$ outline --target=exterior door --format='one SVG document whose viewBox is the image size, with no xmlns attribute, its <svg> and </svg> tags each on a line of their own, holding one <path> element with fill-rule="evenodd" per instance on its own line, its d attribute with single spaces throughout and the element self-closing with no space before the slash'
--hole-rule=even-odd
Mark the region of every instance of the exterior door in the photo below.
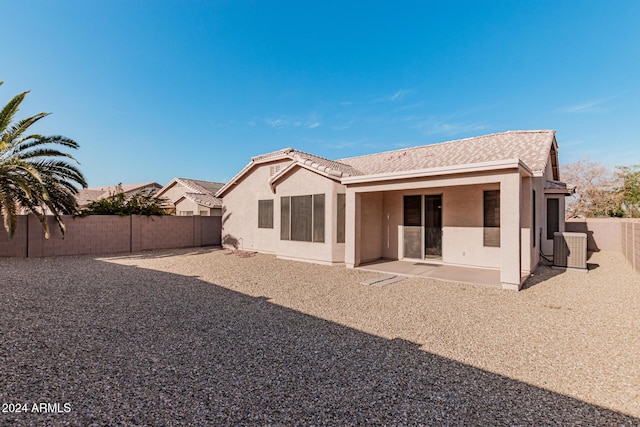
<svg viewBox="0 0 640 427">
<path fill-rule="evenodd" d="M 425 258 L 442 258 L 442 195 L 427 195 L 424 200 L 425 248 Z"/>
<path fill-rule="evenodd" d="M 442 256 L 442 195 L 410 195 L 404 196 L 403 211 L 403 231 L 404 247 L 403 253 L 405 258 L 418 259 L 440 259 Z"/>
</svg>

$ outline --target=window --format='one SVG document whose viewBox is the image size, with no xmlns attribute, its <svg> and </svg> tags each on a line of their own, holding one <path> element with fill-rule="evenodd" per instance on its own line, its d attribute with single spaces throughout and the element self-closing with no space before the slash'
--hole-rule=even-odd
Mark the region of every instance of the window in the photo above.
<svg viewBox="0 0 640 427">
<path fill-rule="evenodd" d="M 273 222 L 274 212 L 274 205 L 273 200 L 258 200 L 258 228 L 267 228 L 272 229 L 274 221 Z"/>
<path fill-rule="evenodd" d="M 421 207 L 422 200 L 422 196 L 418 195 L 414 196 L 404 196 L 404 226 L 422 226 L 421 218 L 422 206 Z"/>
<path fill-rule="evenodd" d="M 559 232 L 559 199 L 547 199 L 547 239 L 551 241 L 554 237 L 554 232 Z"/>
<path fill-rule="evenodd" d="M 193 216 L 193 211 L 178 211 L 178 215 L 181 216 Z"/>
<path fill-rule="evenodd" d="M 345 243 L 346 231 L 346 194 L 337 194 L 337 243 Z"/>
<path fill-rule="evenodd" d="M 281 240 L 290 240 L 290 197 L 282 197 L 281 200 L 281 237 L 280 235 Z"/>
<path fill-rule="evenodd" d="M 200 216 L 209 216 L 209 212 L 205 210 L 200 210 L 199 212 Z"/>
<path fill-rule="evenodd" d="M 531 224 L 532 230 L 532 235 L 533 247 L 536 247 L 536 192 L 537 191 L 533 190 L 532 195 L 532 226 Z"/>
<path fill-rule="evenodd" d="M 325 220 L 324 222 L 325 202 L 325 194 L 284 197 L 281 198 L 281 240 L 305 241 L 310 242 L 324 242 Z"/>
<path fill-rule="evenodd" d="M 490 191 L 484 191 L 484 195 L 483 199 L 484 205 L 484 246 L 493 247 L 500 247 L 500 190 L 492 190 Z"/>
</svg>

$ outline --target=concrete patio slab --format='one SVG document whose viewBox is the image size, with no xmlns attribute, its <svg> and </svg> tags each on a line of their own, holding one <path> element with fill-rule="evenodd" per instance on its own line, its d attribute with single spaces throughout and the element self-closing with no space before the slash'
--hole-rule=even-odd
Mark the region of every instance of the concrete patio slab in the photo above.
<svg viewBox="0 0 640 427">
<path fill-rule="evenodd" d="M 492 269 L 464 267 L 422 262 L 391 260 L 380 260 L 360 265 L 357 269 L 369 271 L 373 271 L 388 274 L 393 274 L 411 277 L 424 277 L 439 280 L 496 287 L 501 288 L 500 275 L 499 269 Z"/>
</svg>

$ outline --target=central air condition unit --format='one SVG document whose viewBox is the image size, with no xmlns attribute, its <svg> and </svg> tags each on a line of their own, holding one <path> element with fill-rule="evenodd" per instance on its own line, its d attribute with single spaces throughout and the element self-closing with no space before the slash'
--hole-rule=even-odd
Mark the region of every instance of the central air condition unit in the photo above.
<svg viewBox="0 0 640 427">
<path fill-rule="evenodd" d="M 555 232 L 554 237 L 553 268 L 563 268 L 578 269 L 587 272 L 587 237 L 586 233 L 567 232 Z"/>
</svg>

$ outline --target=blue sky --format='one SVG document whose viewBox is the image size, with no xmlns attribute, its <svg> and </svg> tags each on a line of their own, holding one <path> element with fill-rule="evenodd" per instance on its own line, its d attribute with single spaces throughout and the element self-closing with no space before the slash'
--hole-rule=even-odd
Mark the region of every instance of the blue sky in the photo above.
<svg viewBox="0 0 640 427">
<path fill-rule="evenodd" d="M 228 181 L 256 155 L 289 146 L 333 159 L 516 129 L 557 129 L 561 163 L 573 162 L 587 156 L 608 166 L 640 164 L 640 1 L 421 1 L 411 2 L 157 1 L 20 1 L 5 2 L 3 6 L 1 86 L 0 101 L 3 105 L 16 93 L 31 90 L 18 117 L 45 111 L 54 113 L 35 128 L 42 134 L 62 134 L 78 141 L 82 147 L 75 154 L 91 186 L 152 181 L 164 184 L 176 176 L 215 181 Z"/>
</svg>

